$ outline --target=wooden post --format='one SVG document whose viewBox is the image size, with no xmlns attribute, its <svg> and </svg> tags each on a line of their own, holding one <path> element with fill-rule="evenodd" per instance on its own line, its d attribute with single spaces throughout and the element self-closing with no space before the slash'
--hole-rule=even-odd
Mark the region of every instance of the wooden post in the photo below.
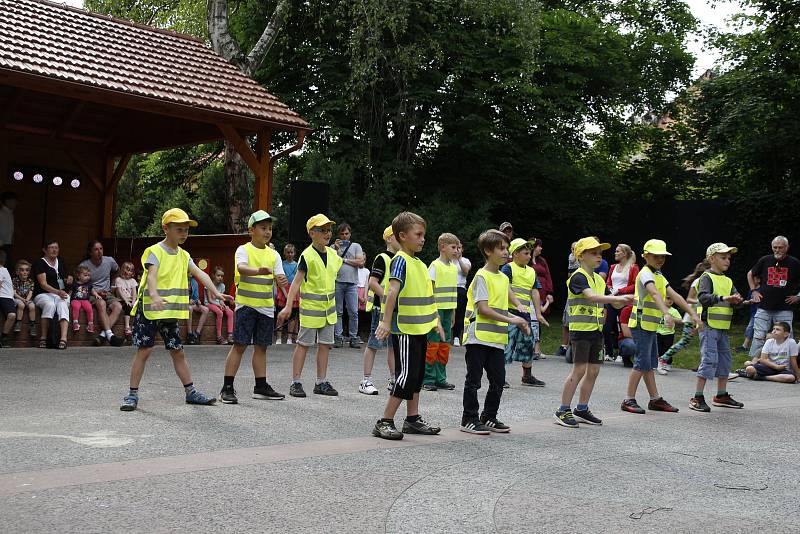
<svg viewBox="0 0 800 534">
<path fill-rule="evenodd" d="M 125 154 L 120 158 L 119 162 L 115 165 L 114 157 L 107 155 L 105 159 L 104 180 L 105 185 L 104 190 L 103 227 L 103 238 L 110 238 L 114 236 L 114 213 L 117 185 L 123 174 L 132 156 L 131 154 Z"/>
<path fill-rule="evenodd" d="M 253 211 L 262 210 L 271 211 L 272 183 L 272 167 L 270 163 L 270 153 L 269 149 L 272 131 L 269 129 L 263 129 L 258 135 L 256 149 L 256 154 L 258 161 L 259 172 L 255 173 L 254 198 Z"/>
</svg>

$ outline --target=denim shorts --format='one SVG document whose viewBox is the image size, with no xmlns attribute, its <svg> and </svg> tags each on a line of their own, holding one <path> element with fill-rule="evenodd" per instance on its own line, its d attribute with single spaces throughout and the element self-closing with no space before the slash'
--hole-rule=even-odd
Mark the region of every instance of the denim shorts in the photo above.
<svg viewBox="0 0 800 534">
<path fill-rule="evenodd" d="M 655 331 L 647 331 L 638 326 L 631 329 L 632 335 L 636 348 L 634 360 L 634 369 L 638 371 L 651 371 L 657 368 L 659 355 L 658 353 L 657 334 Z"/>
<path fill-rule="evenodd" d="M 254 345 L 265 347 L 272 346 L 274 326 L 274 318 L 268 316 L 248 306 L 242 306 L 234 311 L 234 324 L 233 339 L 235 344 L 243 346 Z"/>
<path fill-rule="evenodd" d="M 134 320 L 132 342 L 133 346 L 140 348 L 150 348 L 154 346 L 156 333 L 160 334 L 165 346 L 168 351 L 175 351 L 183 349 L 181 337 L 177 319 L 172 319 L 152 320 L 145 317 L 142 310 L 142 306 L 138 306 Z"/>
<path fill-rule="evenodd" d="M 372 311 L 370 331 L 367 343 L 367 347 L 376 350 L 386 349 L 391 339 L 391 334 L 383 340 L 378 340 L 375 336 L 375 332 L 377 327 L 380 323 L 382 317 L 382 313 L 380 309 L 376 307 Z"/>
<path fill-rule="evenodd" d="M 708 380 L 718 377 L 727 377 L 731 370 L 732 364 L 732 356 L 729 344 L 728 331 L 711 327 L 706 324 L 704 328 L 699 332 L 700 342 L 701 361 L 697 371 L 697 375 Z"/>
</svg>

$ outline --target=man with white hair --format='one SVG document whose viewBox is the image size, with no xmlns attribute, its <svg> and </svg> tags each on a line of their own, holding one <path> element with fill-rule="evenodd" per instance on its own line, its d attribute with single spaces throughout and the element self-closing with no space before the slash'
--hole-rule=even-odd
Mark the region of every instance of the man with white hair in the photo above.
<svg viewBox="0 0 800 534">
<path fill-rule="evenodd" d="M 792 256 L 788 255 L 789 245 L 788 239 L 783 236 L 778 236 L 773 239 L 771 244 L 773 253 L 762 257 L 747 273 L 748 283 L 752 291 L 752 301 L 758 304 L 754 320 L 754 335 L 749 355 L 752 357 L 759 356 L 767 335 L 775 324 L 782 321 L 791 325 L 793 318 L 793 306 L 800 302 L 800 297 L 797 293 L 800 289 L 800 260 Z M 760 280 L 760 285 L 756 282 L 756 278 Z"/>
</svg>

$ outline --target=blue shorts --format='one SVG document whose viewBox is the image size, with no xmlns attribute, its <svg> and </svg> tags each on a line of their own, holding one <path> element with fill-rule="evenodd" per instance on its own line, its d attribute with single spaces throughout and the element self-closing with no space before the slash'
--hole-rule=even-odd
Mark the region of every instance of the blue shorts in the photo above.
<svg viewBox="0 0 800 534">
<path fill-rule="evenodd" d="M 699 332 L 700 342 L 701 361 L 697 371 L 697 375 L 708 380 L 718 377 L 727 377 L 731 370 L 732 364 L 732 358 L 727 330 L 716 329 L 707 325 Z"/>
<path fill-rule="evenodd" d="M 370 332 L 367 344 L 368 348 L 375 350 L 379 350 L 386 349 L 391 339 L 391 334 L 385 339 L 381 341 L 375 337 L 375 331 L 381 320 L 382 314 L 380 308 L 373 308 L 371 321 Z"/>
<path fill-rule="evenodd" d="M 234 327 L 233 336 L 234 344 L 243 346 L 254 345 L 265 347 L 272 345 L 274 326 L 274 319 L 248 306 L 243 306 L 235 310 L 234 319 Z"/>
<path fill-rule="evenodd" d="M 633 339 L 636 349 L 633 368 L 638 371 L 646 372 L 651 371 L 657 368 L 659 355 L 657 340 L 657 333 L 654 331 L 647 331 L 638 326 L 631 329 Z"/>
<path fill-rule="evenodd" d="M 165 346 L 168 351 L 175 351 L 182 350 L 183 348 L 177 319 L 170 319 L 152 320 L 145 317 L 142 310 L 142 306 L 138 306 L 134 321 L 132 339 L 133 346 L 140 348 L 152 348 L 155 344 L 156 333 L 160 334 Z"/>
</svg>

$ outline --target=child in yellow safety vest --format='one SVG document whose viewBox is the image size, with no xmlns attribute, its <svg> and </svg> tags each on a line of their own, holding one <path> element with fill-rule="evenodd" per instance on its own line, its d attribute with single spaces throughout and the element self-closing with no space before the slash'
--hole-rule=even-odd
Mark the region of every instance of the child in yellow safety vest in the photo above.
<svg viewBox="0 0 800 534">
<path fill-rule="evenodd" d="M 504 351 L 508 338 L 508 326 L 513 325 L 530 335 L 529 321 L 509 313 L 509 301 L 516 309 L 522 309 L 522 305 L 512 291 L 507 277 L 499 269 L 507 263 L 509 240 L 505 233 L 495 230 L 488 230 L 479 235 L 478 246 L 486 261 L 484 267 L 478 270 L 468 290 L 468 302 L 465 314 L 466 351 L 465 356 L 467 369 L 463 397 L 463 409 L 460 430 L 469 433 L 486 435 L 492 432 L 509 432 L 510 427 L 502 422 L 497 417 L 505 379 L 505 366 Z M 479 404 L 477 392 L 480 388 L 484 369 L 489 383 L 482 412 L 479 417 Z"/>
<path fill-rule="evenodd" d="M 631 329 L 636 348 L 633 368 L 629 377 L 626 395 L 621 405 L 621 411 L 643 415 L 646 411 L 637 404 L 635 397 L 639 383 L 643 378 L 650 397 L 648 410 L 678 413 L 678 409 L 659 396 L 655 378 L 655 370 L 658 366 L 659 359 L 657 338 L 658 325 L 663 321 L 669 329 L 674 323 L 665 300 L 668 296 L 681 309 L 688 314 L 691 321 L 697 329 L 702 329 L 702 324 L 697 314 L 684 299 L 681 295 L 674 291 L 661 271 L 667 257 L 671 255 L 667 250 L 666 243 L 658 239 L 650 239 L 645 243 L 643 253 L 646 264 L 640 271 L 635 282 L 634 305 L 628 325 Z"/>
<path fill-rule="evenodd" d="M 602 420 L 593 415 L 589 407 L 589 402 L 600 368 L 604 361 L 602 353 L 603 345 L 604 304 L 610 304 L 616 308 L 622 308 L 633 301 L 633 295 L 612 295 L 604 279 L 594 270 L 602 263 L 602 251 L 609 249 L 611 244 L 599 242 L 595 237 L 584 237 L 576 242 L 573 248 L 575 257 L 580 264 L 567 280 L 567 306 L 569 318 L 568 328 L 573 360 L 573 367 L 563 386 L 560 406 L 554 415 L 555 423 L 568 428 L 578 428 L 579 424 L 602 425 Z M 580 386 L 578 403 L 575 410 L 571 410 L 572 399 Z"/>
<path fill-rule="evenodd" d="M 707 248 L 706 256 L 711 268 L 700 276 L 697 289 L 700 316 L 705 326 L 700 332 L 700 343 L 701 361 L 697 371 L 696 392 L 689 402 L 689 407 L 694 411 L 710 412 L 710 408 L 705 401 L 704 390 L 707 381 L 717 378 L 717 393 L 712 399 L 713 406 L 741 409 L 744 404 L 734 400 L 726 390 L 728 380 L 732 365 L 732 357 L 728 335 L 733 315 L 733 306 L 741 304 L 743 299 L 734 286 L 731 279 L 723 274 L 729 269 L 732 255 L 737 252 L 737 248 L 728 246 L 723 243 L 714 243 Z"/>
<path fill-rule="evenodd" d="M 402 212 L 395 217 L 392 223 L 392 230 L 400 248 L 391 261 L 388 290 L 380 324 L 376 328 L 375 337 L 379 340 L 388 339 L 390 332 L 395 358 L 395 381 L 381 419 L 376 422 L 371 434 L 382 439 L 397 440 L 402 439 L 404 433 L 432 435 L 439 433 L 441 429 L 426 422 L 419 414 L 419 398 L 425 372 L 425 360 L 427 335 L 436 328 L 441 338 L 445 338 L 436 309 L 432 283 L 424 263 L 415 255 L 422 250 L 425 240 L 426 224 L 424 219 L 412 212 Z M 403 400 L 406 401 L 407 414 L 401 432 L 396 429 L 393 418 Z"/>
<path fill-rule="evenodd" d="M 309 347 L 317 343 L 315 394 L 337 397 L 338 393 L 326 378 L 328 363 L 329 351 L 334 342 L 334 327 L 336 323 L 335 280 L 343 259 L 328 245 L 335 223 L 322 214 L 318 214 L 308 219 L 305 227 L 313 243 L 301 253 L 296 274 L 286 299 L 287 303 L 278 316 L 278 326 L 290 318 L 292 307 L 292 303 L 299 292 L 300 298 L 300 326 L 296 346 L 293 353 L 293 376 L 289 394 L 294 397 L 302 398 L 307 397 L 300 380 Z"/>
<path fill-rule="evenodd" d="M 453 322 L 457 301 L 458 266 L 457 266 L 459 239 L 451 233 L 442 233 L 438 239 L 439 257 L 430 264 L 428 272 L 433 284 L 434 297 L 440 322 L 445 333 L 445 337 L 441 339 L 435 331 L 428 334 L 425 369 L 425 375 L 423 386 L 425 390 L 434 391 L 438 389 L 451 390 L 455 389 L 455 385 L 447 381 L 446 368 L 449 358 Z"/>
<path fill-rule="evenodd" d="M 197 226 L 197 222 L 193 220 L 182 209 L 174 208 L 163 213 L 161 223 L 165 236 L 164 240 L 149 247 L 144 252 L 141 259 L 144 270 L 137 298 L 130 315 L 134 316 L 133 344 L 138 348 L 131 367 L 129 394 L 124 397 L 120 408 L 123 412 L 137 409 L 139 398 L 139 386 L 145 367 L 154 347 L 156 333 L 159 333 L 172 359 L 175 370 L 185 390 L 185 400 L 188 404 L 211 405 L 216 402 L 216 398 L 207 396 L 195 390 L 181 341 L 178 321 L 188 319 L 189 309 L 189 290 L 187 286 L 187 272 L 203 284 L 212 298 L 231 300 L 231 296 L 225 296 L 219 293 L 208 275 L 197 267 L 185 250 L 180 247 L 188 238 L 189 228 Z"/>
<path fill-rule="evenodd" d="M 285 287 L 288 283 L 279 254 L 268 245 L 272 236 L 273 217 L 264 210 L 258 210 L 249 216 L 248 229 L 251 238 L 250 242 L 237 247 L 234 258 L 236 294 L 233 343 L 225 360 L 223 386 L 220 392 L 220 400 L 226 404 L 239 404 L 234 387 L 234 380 L 247 346 L 253 345 L 252 365 L 255 381 L 252 398 L 262 400 L 282 400 L 284 395 L 275 391 L 266 380 L 266 349 L 273 343 L 276 286 Z"/>
</svg>

